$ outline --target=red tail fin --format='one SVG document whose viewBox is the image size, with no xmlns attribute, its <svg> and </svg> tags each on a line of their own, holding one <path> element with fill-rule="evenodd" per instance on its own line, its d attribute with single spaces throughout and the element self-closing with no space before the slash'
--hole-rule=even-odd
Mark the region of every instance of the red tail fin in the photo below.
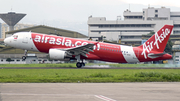
<svg viewBox="0 0 180 101">
<path fill-rule="evenodd" d="M 142 55 L 144 54 L 145 56 L 146 52 L 148 53 L 151 53 L 151 51 L 161 52 L 165 52 L 164 51 L 165 48 L 171 33 L 172 29 L 173 29 L 173 25 L 164 25 L 163 27 L 150 38 L 142 45 L 138 47 L 143 49 Z"/>
</svg>

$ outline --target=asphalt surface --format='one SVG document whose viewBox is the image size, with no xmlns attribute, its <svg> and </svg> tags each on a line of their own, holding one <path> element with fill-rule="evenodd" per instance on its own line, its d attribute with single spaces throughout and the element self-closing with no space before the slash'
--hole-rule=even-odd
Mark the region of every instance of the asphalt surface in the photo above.
<svg viewBox="0 0 180 101">
<path fill-rule="evenodd" d="M 0 101 L 179 101 L 180 99 L 180 83 L 178 82 L 156 82 L 154 83 L 0 83 Z"/>
</svg>

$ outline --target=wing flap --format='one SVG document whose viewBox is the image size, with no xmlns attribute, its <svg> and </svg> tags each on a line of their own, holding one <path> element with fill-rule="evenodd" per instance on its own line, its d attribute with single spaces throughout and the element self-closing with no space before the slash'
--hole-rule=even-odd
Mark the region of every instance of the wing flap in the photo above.
<svg viewBox="0 0 180 101">
<path fill-rule="evenodd" d="M 89 54 L 89 52 L 95 52 L 93 50 L 93 46 L 96 44 L 90 43 L 82 46 L 79 46 L 71 48 L 65 49 L 61 49 L 59 50 L 63 50 L 67 52 L 69 56 L 70 55 L 81 55 L 85 57 L 89 57 L 85 54 Z"/>
</svg>

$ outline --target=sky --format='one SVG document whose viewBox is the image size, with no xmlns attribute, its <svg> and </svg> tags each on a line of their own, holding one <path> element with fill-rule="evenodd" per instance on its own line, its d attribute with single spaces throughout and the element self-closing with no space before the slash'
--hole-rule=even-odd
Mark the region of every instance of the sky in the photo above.
<svg viewBox="0 0 180 101">
<path fill-rule="evenodd" d="M 85 35 L 88 35 L 88 24 L 87 26 L 88 17 L 92 15 L 94 17 L 106 17 L 107 20 L 116 20 L 118 15 L 123 17 L 123 13 L 126 9 L 130 9 L 133 12 L 142 12 L 142 9 L 147 8 L 148 8 L 148 6 L 152 7 L 159 8 L 163 6 L 171 9 L 171 12 L 180 12 L 180 1 L 178 0 L 0 0 L 0 13 L 6 13 L 12 11 L 18 13 L 23 13 L 27 14 L 19 23 L 29 24 L 44 25 L 70 30 L 74 31 L 79 32 Z M 0 20 L 1 24 L 2 23 L 4 21 Z"/>
</svg>

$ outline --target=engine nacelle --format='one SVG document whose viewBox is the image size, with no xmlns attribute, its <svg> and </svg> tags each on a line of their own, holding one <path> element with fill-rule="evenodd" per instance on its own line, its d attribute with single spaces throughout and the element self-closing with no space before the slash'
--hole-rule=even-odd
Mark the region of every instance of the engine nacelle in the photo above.
<svg viewBox="0 0 180 101">
<path fill-rule="evenodd" d="M 66 51 L 64 51 L 56 49 L 50 49 L 49 52 L 50 59 L 65 59 L 66 55 L 67 57 Z"/>
</svg>

